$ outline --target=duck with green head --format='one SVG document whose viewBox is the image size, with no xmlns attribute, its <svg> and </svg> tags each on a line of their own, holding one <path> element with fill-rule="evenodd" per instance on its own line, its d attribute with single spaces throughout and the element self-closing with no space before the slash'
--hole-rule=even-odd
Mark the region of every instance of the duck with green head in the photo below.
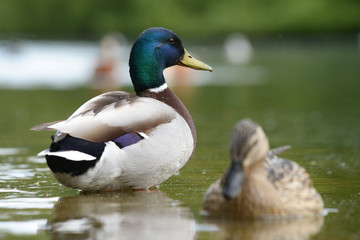
<svg viewBox="0 0 360 240">
<path fill-rule="evenodd" d="M 196 146 L 196 133 L 194 124 L 190 114 L 183 103 L 179 99 L 168 87 L 163 76 L 163 70 L 176 64 L 200 70 L 212 71 L 211 67 L 195 59 L 185 50 L 179 37 L 173 32 L 164 28 L 150 28 L 141 33 L 132 47 L 129 60 L 130 74 L 136 94 L 127 93 L 120 91 L 108 92 L 91 99 L 78 108 L 67 120 L 46 123 L 35 126 L 31 130 L 57 130 L 50 147 L 38 155 L 45 156 L 48 165 L 56 179 L 66 186 L 87 191 L 132 189 L 148 189 L 163 182 L 185 165 L 191 156 Z"/>
</svg>

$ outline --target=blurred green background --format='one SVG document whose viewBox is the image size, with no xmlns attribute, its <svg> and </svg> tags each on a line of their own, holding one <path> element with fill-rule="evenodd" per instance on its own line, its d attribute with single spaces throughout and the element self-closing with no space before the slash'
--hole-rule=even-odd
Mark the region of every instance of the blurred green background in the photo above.
<svg viewBox="0 0 360 240">
<path fill-rule="evenodd" d="M 226 0 L 220 1 L 198 0 L 167 1 L 155 0 L 150 1 L 142 0 L 108 1 L 66 0 L 2 0 L 0 4 L 0 37 L 16 36 L 21 37 L 42 38 L 83 39 L 99 38 L 110 31 L 119 31 L 129 36 L 135 36 L 144 29 L 154 26 L 160 26 L 173 29 L 183 37 L 200 38 L 218 37 L 236 31 L 256 35 L 280 33 L 302 34 L 315 33 L 353 33 L 360 30 L 360 0 L 344 0 L 340 1 L 332 0 L 258 0 L 254 1 L 244 0 Z"/>
<path fill-rule="evenodd" d="M 193 157 L 183 169 L 160 186 L 160 190 L 169 196 L 172 208 L 180 206 L 190 210 L 196 223 L 195 231 L 199 239 L 225 239 L 221 229 L 214 230 L 200 213 L 203 196 L 210 184 L 220 177 L 228 165 L 228 143 L 232 126 L 238 119 L 250 117 L 262 125 L 268 136 L 272 147 L 290 144 L 293 148 L 282 156 L 296 161 L 309 172 L 327 207 L 333 210 L 325 219 L 323 226 L 313 239 L 358 239 L 360 235 L 360 177 L 359 173 L 360 137 L 360 94 L 360 0 L 354 0 L 266 0 L 183 1 L 135 0 L 120 1 L 48 0 L 0 0 L 0 212 L 0 239 L 86 239 L 87 229 L 74 234 L 56 229 L 58 209 L 67 196 L 78 197 L 80 207 L 86 207 L 79 192 L 59 185 L 50 172 L 43 158 L 34 156 L 49 145 L 51 132 L 32 132 L 28 129 L 36 124 L 67 118 L 75 109 L 98 92 L 89 88 L 97 57 L 98 42 L 103 36 L 113 32 L 123 33 L 129 40 L 120 59 L 123 73 L 128 77 L 128 52 L 134 38 L 146 28 L 160 26 L 174 30 L 183 40 L 185 47 L 214 68 L 214 72 L 189 75 L 194 81 L 194 86 L 179 86 L 173 89 L 190 111 L 197 127 L 198 145 Z M 245 60 L 240 63 L 231 62 L 226 56 L 226 38 L 233 32 L 240 32 L 249 37 L 241 49 L 230 48 L 230 52 L 246 53 Z M 84 210 L 84 217 L 76 212 L 67 219 L 59 219 L 65 223 L 82 218 L 97 219 L 98 232 L 104 231 L 100 223 L 106 218 L 112 219 L 110 215 L 92 214 L 93 208 Z M 140 217 L 144 215 L 143 203 L 135 208 L 123 206 L 112 213 L 120 219 L 127 213 L 138 210 Z M 286 227 L 285 236 L 308 240 L 298 231 L 288 232 Z M 69 82 L 75 82 L 68 76 L 89 77 L 67 88 Z M 30 203 L 40 199 L 51 206 L 34 206 Z M 92 202 L 96 205 L 104 200 L 104 196 L 93 196 Z M 127 200 L 129 196 L 107 196 L 117 202 L 120 198 Z M 43 220 L 47 225 L 39 226 L 30 221 Z M 125 84 L 121 88 L 132 93 L 132 87 Z M 76 75 L 78 69 L 90 73 Z M 110 224 L 115 232 L 120 225 Z M 179 214 L 184 216 L 184 209 L 179 208 Z M 224 231 L 236 237 L 236 232 Z M 27 226 L 28 232 L 18 231 Z M 33 80 L 35 88 L 29 85 Z M 41 71 L 51 74 L 41 75 Z M 39 76 L 45 78 L 37 82 Z M 90 227 L 89 233 L 95 233 Z"/>
</svg>

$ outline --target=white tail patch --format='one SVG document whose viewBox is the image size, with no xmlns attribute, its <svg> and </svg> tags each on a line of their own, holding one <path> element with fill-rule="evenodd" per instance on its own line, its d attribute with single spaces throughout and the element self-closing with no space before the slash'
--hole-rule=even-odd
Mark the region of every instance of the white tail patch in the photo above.
<svg viewBox="0 0 360 240">
<path fill-rule="evenodd" d="M 68 151 L 65 151 L 51 152 L 47 149 L 38 154 L 38 156 L 44 156 L 48 155 L 52 156 L 56 156 L 68 159 L 68 160 L 77 161 L 91 161 L 96 159 L 97 158 L 93 156 L 82 152 L 72 150 Z"/>
<path fill-rule="evenodd" d="M 49 149 L 45 149 L 47 150 L 44 150 L 37 154 L 38 157 L 42 157 L 48 154 L 49 153 Z"/>
<path fill-rule="evenodd" d="M 150 137 L 146 134 L 142 132 L 137 133 L 145 139 Z"/>
</svg>

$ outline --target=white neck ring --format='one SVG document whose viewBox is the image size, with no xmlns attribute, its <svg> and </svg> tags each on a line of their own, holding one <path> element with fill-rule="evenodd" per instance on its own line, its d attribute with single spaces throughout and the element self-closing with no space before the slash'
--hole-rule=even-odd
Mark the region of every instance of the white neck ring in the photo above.
<svg viewBox="0 0 360 240">
<path fill-rule="evenodd" d="M 161 92 L 168 88 L 167 83 L 164 83 L 164 84 L 158 87 L 149 89 L 150 92 L 157 93 Z"/>
</svg>

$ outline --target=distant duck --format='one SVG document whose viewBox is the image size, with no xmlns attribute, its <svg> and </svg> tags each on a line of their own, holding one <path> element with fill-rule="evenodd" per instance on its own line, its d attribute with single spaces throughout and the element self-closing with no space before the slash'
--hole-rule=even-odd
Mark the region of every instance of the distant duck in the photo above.
<svg viewBox="0 0 360 240">
<path fill-rule="evenodd" d="M 205 195 L 203 204 L 203 208 L 210 216 L 246 219 L 293 218 L 314 216 L 323 214 L 323 202 L 321 197 L 315 189 L 309 176 L 305 169 L 301 167 L 295 162 L 276 157 L 276 154 L 288 149 L 285 147 L 269 151 L 269 145 L 267 137 L 260 126 L 250 120 L 243 120 L 235 125 L 230 145 L 230 152 L 231 164 L 229 168 L 225 173 L 222 179 L 217 181 L 210 187 Z"/>
<path fill-rule="evenodd" d="M 97 62 L 94 70 L 94 75 L 91 82 L 91 87 L 98 90 L 102 91 L 101 93 L 112 90 L 116 89 L 120 83 L 118 75 L 118 69 L 120 65 L 121 42 L 112 34 L 109 34 L 104 36 L 101 40 L 99 44 L 99 52 L 97 58 Z"/>
<path fill-rule="evenodd" d="M 247 63 L 252 59 L 253 55 L 253 48 L 251 43 L 247 36 L 241 33 L 232 33 L 225 39 L 223 48 L 226 58 L 230 64 L 243 64 Z"/>
<path fill-rule="evenodd" d="M 162 28 L 151 28 L 144 31 L 136 40 L 131 50 L 129 64 L 131 77 L 136 95 L 119 91 L 105 93 L 89 100 L 80 107 L 66 120 L 37 125 L 31 130 L 57 130 L 49 149 L 45 150 L 39 154 L 45 156 L 48 165 L 57 180 L 66 186 L 87 191 L 133 189 L 148 189 L 163 182 L 184 166 L 191 156 L 196 146 L 196 130 L 190 114 L 184 105 L 168 87 L 163 76 L 163 70 L 176 64 L 200 70 L 212 71 L 211 67 L 195 59 L 185 50 L 179 37 L 172 31 Z"/>
</svg>

